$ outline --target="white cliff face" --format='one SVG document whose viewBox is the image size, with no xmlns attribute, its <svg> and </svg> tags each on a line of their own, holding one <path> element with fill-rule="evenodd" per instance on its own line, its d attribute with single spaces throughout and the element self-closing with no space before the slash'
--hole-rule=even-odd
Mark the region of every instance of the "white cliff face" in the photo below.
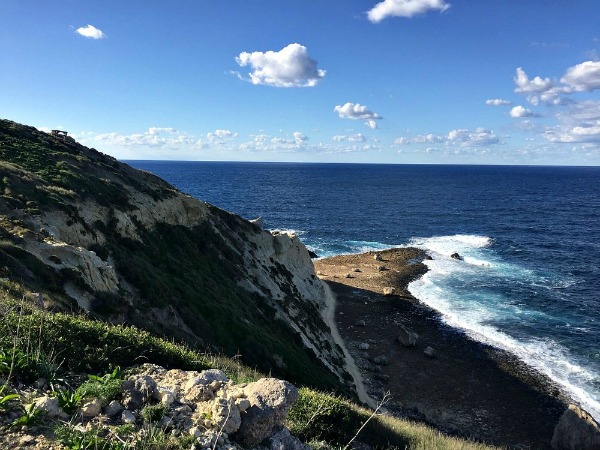
<svg viewBox="0 0 600 450">
<path fill-rule="evenodd" d="M 326 292 L 321 280 L 316 277 L 312 261 L 304 244 L 294 234 L 261 232 L 254 234 L 247 234 L 250 249 L 246 248 L 246 268 L 249 275 L 241 281 L 240 285 L 249 291 L 261 293 L 271 301 L 277 312 L 277 317 L 286 322 L 299 334 L 305 347 L 312 350 L 315 354 L 330 370 L 341 378 L 343 370 L 338 362 L 344 358 L 342 349 L 335 342 L 328 327 L 322 319 L 321 313 L 326 307 Z"/>
<path fill-rule="evenodd" d="M 80 307 L 89 311 L 95 294 L 100 292 L 118 295 L 125 293 L 130 303 L 137 292 L 116 270 L 110 257 L 102 255 L 105 260 L 89 249 L 95 245 L 102 246 L 116 234 L 120 237 L 142 242 L 145 234 L 154 230 L 158 224 L 183 226 L 194 232 L 196 226 L 210 224 L 215 238 L 241 257 L 236 263 L 239 286 L 249 292 L 258 294 L 275 312 L 275 319 L 285 322 L 300 338 L 305 348 L 316 355 L 319 360 L 342 380 L 343 374 L 343 353 L 331 336 L 331 332 L 320 315 L 325 306 L 325 292 L 321 281 L 315 276 L 313 264 L 306 248 L 296 236 L 283 233 L 268 233 L 236 216 L 228 216 L 203 202 L 169 188 L 161 181 L 150 175 L 144 175 L 147 190 L 143 192 L 129 185 L 122 185 L 128 200 L 117 205 L 100 205 L 89 197 L 83 201 L 74 195 L 62 199 L 66 207 L 43 210 L 41 214 L 28 217 L 30 233 L 24 240 L 24 248 L 42 262 L 58 271 L 68 269 L 78 272 L 85 286 L 71 282 L 64 284 L 65 293 L 77 301 Z M 194 331 L 185 325 L 186 319 L 173 310 L 161 315 L 161 311 L 153 311 L 154 317 L 169 316 L 171 325 L 193 337 Z M 283 355 L 272 355 L 276 362 Z"/>
</svg>

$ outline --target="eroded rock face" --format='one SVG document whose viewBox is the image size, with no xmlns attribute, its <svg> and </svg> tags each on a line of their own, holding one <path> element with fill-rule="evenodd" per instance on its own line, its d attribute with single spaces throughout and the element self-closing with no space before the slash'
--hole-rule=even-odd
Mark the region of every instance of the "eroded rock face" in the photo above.
<svg viewBox="0 0 600 450">
<path fill-rule="evenodd" d="M 274 428 L 283 426 L 287 414 L 291 406 L 298 398 L 298 389 L 288 382 L 271 378 L 267 378 L 249 384 L 244 388 L 244 392 L 251 406 L 246 411 L 240 427 L 235 436 L 235 438 L 248 445 L 254 445 L 259 443 L 269 436 L 270 436 Z"/>
<path fill-rule="evenodd" d="M 600 450 L 600 427 L 590 414 L 578 407 L 577 405 L 571 404 L 561 417 L 555 429 L 551 444 L 553 449 L 558 450 Z"/>
</svg>

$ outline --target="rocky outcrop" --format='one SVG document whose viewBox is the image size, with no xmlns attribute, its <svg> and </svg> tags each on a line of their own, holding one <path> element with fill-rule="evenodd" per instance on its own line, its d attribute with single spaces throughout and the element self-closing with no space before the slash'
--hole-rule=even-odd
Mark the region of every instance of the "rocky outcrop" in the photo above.
<svg viewBox="0 0 600 450">
<path fill-rule="evenodd" d="M 122 382 L 122 387 L 114 399 L 87 397 L 72 419 L 59 405 L 57 398 L 45 395 L 34 400 L 40 411 L 52 418 L 59 418 L 69 421 L 81 416 L 95 424 L 104 424 L 108 419 L 142 429 L 144 424 L 155 423 L 168 432 L 193 436 L 199 446 L 220 449 L 239 449 L 237 443 L 254 446 L 263 442 L 270 449 L 292 449 L 305 450 L 309 448 L 292 435 L 284 425 L 288 411 L 298 396 L 298 390 L 288 382 L 271 378 L 265 378 L 249 384 L 236 384 L 219 370 L 191 371 L 167 370 L 159 366 L 147 364 L 140 368 L 139 373 Z"/>
<path fill-rule="evenodd" d="M 600 450 L 600 425 L 593 419 L 591 415 L 576 405 L 571 404 L 561 417 L 558 424 L 556 425 L 551 443 L 553 449 L 558 450 Z"/>
</svg>

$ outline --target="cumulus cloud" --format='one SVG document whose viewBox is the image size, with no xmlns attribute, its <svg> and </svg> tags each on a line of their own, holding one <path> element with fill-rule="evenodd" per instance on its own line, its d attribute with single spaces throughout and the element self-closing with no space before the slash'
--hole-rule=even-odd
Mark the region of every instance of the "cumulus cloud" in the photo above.
<svg viewBox="0 0 600 450">
<path fill-rule="evenodd" d="M 143 133 L 134 133 L 128 135 L 114 132 L 108 133 L 98 134 L 94 136 L 93 140 L 99 143 L 113 146 L 134 147 L 138 146 L 159 147 L 178 147 L 184 145 L 190 145 L 196 143 L 192 136 L 169 127 L 151 127 Z"/>
<path fill-rule="evenodd" d="M 369 110 L 366 106 L 355 103 L 348 102 L 343 105 L 339 105 L 335 106 L 334 111 L 337 112 L 340 118 L 355 120 L 365 120 L 365 125 L 372 129 L 377 129 L 377 124 L 376 120 L 379 120 L 383 118 L 381 115 Z"/>
<path fill-rule="evenodd" d="M 544 136 L 547 140 L 553 143 L 584 143 L 590 148 L 600 149 L 600 101 L 590 100 L 587 101 L 571 104 L 568 109 L 557 114 L 558 124 L 545 130 Z"/>
<path fill-rule="evenodd" d="M 97 39 L 101 39 L 106 38 L 106 34 L 99 29 L 95 27 L 92 25 L 88 24 L 87 26 L 76 29 L 76 32 L 80 35 L 84 37 L 97 40 Z"/>
<path fill-rule="evenodd" d="M 576 92 L 584 92 L 582 91 L 590 92 L 596 89 L 600 89 L 600 61 L 587 61 L 572 67 L 568 68 L 565 74 L 560 81 Z"/>
<path fill-rule="evenodd" d="M 333 141 L 340 142 L 346 141 L 351 142 L 364 142 L 366 141 L 366 137 L 361 133 L 356 133 L 358 134 L 350 135 L 337 135 L 332 138 Z"/>
<path fill-rule="evenodd" d="M 376 121 L 372 119 L 370 119 L 365 122 L 365 124 L 366 126 L 372 129 L 377 129 L 378 127 L 378 125 Z"/>
<path fill-rule="evenodd" d="M 509 113 L 512 118 L 520 118 L 535 117 L 539 117 L 539 114 L 537 114 L 529 109 L 526 108 L 520 105 L 513 107 Z"/>
<path fill-rule="evenodd" d="M 494 106 L 499 106 L 508 105 L 512 104 L 512 102 L 508 100 L 501 99 L 495 98 L 497 99 L 490 99 L 486 100 L 485 104 L 487 105 Z"/>
<path fill-rule="evenodd" d="M 499 137 L 493 131 L 482 128 L 478 128 L 474 130 L 462 129 L 451 130 L 447 135 L 436 135 L 432 134 L 418 135 L 414 137 L 401 137 L 395 140 L 393 144 L 400 145 L 420 144 L 429 143 L 443 143 L 448 146 L 473 147 L 484 147 L 500 143 Z"/>
<path fill-rule="evenodd" d="M 206 137 L 209 142 L 215 144 L 223 144 L 227 141 L 235 138 L 239 135 L 237 133 L 226 129 L 218 129 L 213 132 L 207 133 Z"/>
<path fill-rule="evenodd" d="M 572 94 L 578 92 L 591 92 L 600 88 L 600 62 L 596 61 L 584 61 L 586 62 L 568 68 L 559 82 L 548 78 L 542 78 L 537 76 L 532 79 L 529 78 L 522 68 L 517 68 L 514 80 L 516 85 L 515 92 L 525 94 L 529 103 L 536 105 L 542 103 L 553 105 L 563 105 L 572 103 L 572 100 L 565 98 L 563 94 Z"/>
<path fill-rule="evenodd" d="M 376 4 L 372 9 L 367 12 L 368 19 L 373 23 L 377 23 L 388 17 L 403 17 L 408 18 L 425 13 L 431 10 L 438 10 L 441 12 L 445 11 L 451 6 L 442 0 L 385 0 Z"/>
<path fill-rule="evenodd" d="M 255 52 L 242 52 L 235 58 L 240 67 L 250 66 L 252 70 L 249 74 L 249 80 L 252 84 L 279 87 L 312 87 L 325 77 L 327 71 L 317 68 L 317 61 L 310 58 L 307 48 L 297 43 L 293 43 L 279 51 Z"/>
</svg>

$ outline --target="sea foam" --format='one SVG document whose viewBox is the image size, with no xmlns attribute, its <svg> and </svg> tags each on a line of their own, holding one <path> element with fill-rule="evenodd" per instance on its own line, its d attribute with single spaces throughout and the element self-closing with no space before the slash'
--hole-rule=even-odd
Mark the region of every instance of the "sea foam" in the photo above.
<svg viewBox="0 0 600 450">
<path fill-rule="evenodd" d="M 441 313 L 442 320 L 449 325 L 466 331 L 472 338 L 510 352 L 554 381 L 596 418 L 600 419 L 600 399 L 593 385 L 600 382 L 599 375 L 586 368 L 585 362 L 577 361 L 566 348 L 550 338 L 521 335 L 510 325 L 511 321 L 529 322 L 534 326 L 536 322 L 554 320 L 542 310 L 536 310 L 523 301 L 511 298 L 503 293 L 501 287 L 510 283 L 532 286 L 539 285 L 549 288 L 555 283 L 543 276 L 538 276 L 528 269 L 504 261 L 493 250 L 493 239 L 484 236 L 470 235 L 452 235 L 435 237 L 411 239 L 409 245 L 425 249 L 434 259 L 425 261 L 430 271 L 409 285 L 410 292 L 421 301 Z M 464 261 L 451 258 L 452 253 L 459 253 Z"/>
</svg>

